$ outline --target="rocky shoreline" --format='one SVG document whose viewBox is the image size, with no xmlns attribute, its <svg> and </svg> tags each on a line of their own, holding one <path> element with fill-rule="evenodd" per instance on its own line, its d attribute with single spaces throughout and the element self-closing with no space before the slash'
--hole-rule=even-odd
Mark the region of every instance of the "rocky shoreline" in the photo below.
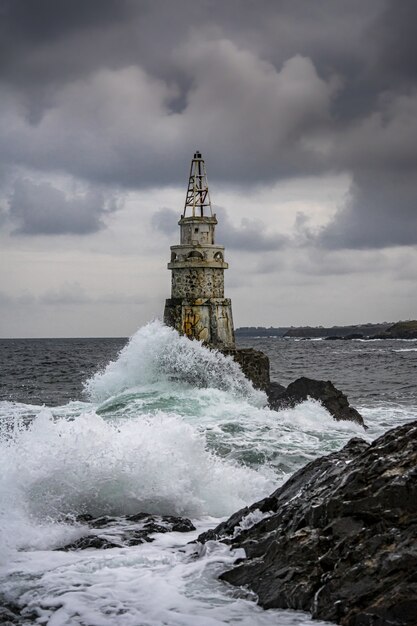
<svg viewBox="0 0 417 626">
<path fill-rule="evenodd" d="M 345 626 L 416 626 L 417 611 L 417 421 L 389 431 L 371 444 L 355 437 L 340 451 L 315 460 L 294 474 L 287 482 L 268 497 L 236 513 L 228 520 L 199 537 L 201 544 L 214 539 L 245 550 L 246 558 L 235 562 L 237 566 L 221 575 L 221 579 L 233 585 L 245 586 L 257 594 L 259 603 L 264 608 L 287 608 L 309 611 L 314 618 L 332 621 Z"/>
<path fill-rule="evenodd" d="M 328 411 L 336 421 L 352 421 L 366 428 L 363 418 L 355 408 L 351 407 L 345 394 L 336 388 L 331 381 L 325 381 L 302 377 L 291 383 L 286 387 L 277 382 L 270 380 L 270 365 L 268 356 L 264 352 L 251 348 L 240 348 L 231 350 L 222 350 L 223 354 L 231 357 L 236 361 L 247 378 L 251 380 L 255 388 L 265 391 L 268 399 L 268 406 L 272 409 L 278 411 L 285 408 L 291 408 L 305 401 L 310 398 L 319 401 Z"/>
<path fill-rule="evenodd" d="M 182 532 L 189 532 L 196 529 L 189 519 L 170 515 L 155 515 L 142 512 L 136 514 L 120 517 L 104 516 L 96 518 L 90 515 L 84 515 L 68 520 L 76 525 L 83 534 L 80 538 L 72 542 L 56 547 L 56 551 L 66 551 L 90 549 L 109 549 L 117 547 L 130 547 L 155 540 L 151 536 L 155 533 Z"/>
<path fill-rule="evenodd" d="M 237 338 L 242 339 L 246 338 L 263 337 L 268 338 L 272 337 L 300 339 L 307 339 L 320 338 L 328 340 L 344 340 L 361 339 L 365 340 L 382 339 L 417 339 L 417 320 L 409 320 L 407 321 L 358 324 L 357 325 L 325 327 L 323 326 L 313 327 L 309 326 L 299 327 L 245 327 L 237 328 L 235 332 Z"/>
<path fill-rule="evenodd" d="M 328 411 L 336 421 L 352 421 L 366 428 L 363 418 L 357 410 L 350 406 L 349 402 L 345 394 L 336 388 L 331 381 L 325 381 L 312 379 L 305 377 L 301 377 L 288 385 L 286 388 L 278 383 L 271 382 L 267 390 L 268 401 L 270 408 L 277 411 L 288 407 L 293 407 L 309 398 L 319 401 Z"/>
</svg>

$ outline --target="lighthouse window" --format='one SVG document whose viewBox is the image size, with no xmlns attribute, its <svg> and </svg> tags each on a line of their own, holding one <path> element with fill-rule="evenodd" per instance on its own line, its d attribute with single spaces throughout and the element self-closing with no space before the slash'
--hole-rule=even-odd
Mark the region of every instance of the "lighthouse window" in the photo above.
<svg viewBox="0 0 417 626">
<path fill-rule="evenodd" d="M 195 251 L 190 252 L 187 258 L 190 259 L 202 259 L 204 258 L 202 254 L 198 251 L 194 250 Z"/>
<path fill-rule="evenodd" d="M 198 233 L 198 230 L 200 229 L 196 228 L 195 228 L 194 232 L 197 233 Z"/>
</svg>

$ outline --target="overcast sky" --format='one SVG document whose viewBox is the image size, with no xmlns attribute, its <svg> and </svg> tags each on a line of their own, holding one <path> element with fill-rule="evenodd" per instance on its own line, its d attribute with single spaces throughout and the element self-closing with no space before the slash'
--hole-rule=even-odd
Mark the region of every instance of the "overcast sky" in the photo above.
<svg viewBox="0 0 417 626">
<path fill-rule="evenodd" d="M 169 246 L 178 242 L 178 219 L 183 207 L 190 159 L 197 148 L 206 160 L 212 201 L 218 216 L 217 241 L 226 245 L 226 296 L 232 298 L 235 325 L 325 325 L 417 319 L 417 1 L 409 0 L 110 0 L 0 0 L 0 337 L 73 336 L 125 336 L 163 312 L 164 299 L 170 295 Z"/>
</svg>

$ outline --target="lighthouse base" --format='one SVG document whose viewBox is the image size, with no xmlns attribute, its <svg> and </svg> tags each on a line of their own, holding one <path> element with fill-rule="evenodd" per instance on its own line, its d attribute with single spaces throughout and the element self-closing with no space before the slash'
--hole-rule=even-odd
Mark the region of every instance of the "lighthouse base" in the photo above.
<svg viewBox="0 0 417 626">
<path fill-rule="evenodd" d="M 166 299 L 164 314 L 164 323 L 176 329 L 179 333 L 187 336 L 191 339 L 196 339 L 205 343 L 210 346 L 220 350 L 235 348 L 235 340 L 233 326 L 231 300 L 226 298 L 201 298 L 193 300 L 185 300 L 181 298 Z"/>
</svg>

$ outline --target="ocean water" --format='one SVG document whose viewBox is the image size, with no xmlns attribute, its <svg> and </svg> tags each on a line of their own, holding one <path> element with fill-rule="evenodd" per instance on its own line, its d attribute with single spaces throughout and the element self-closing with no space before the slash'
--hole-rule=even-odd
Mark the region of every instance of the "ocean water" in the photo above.
<svg viewBox="0 0 417 626">
<path fill-rule="evenodd" d="M 0 601 L 21 607 L 21 624 L 104 626 L 166 626 L 257 625 L 303 626 L 311 621 L 307 613 L 260 609 L 252 593 L 227 586 L 216 578 L 241 555 L 214 541 L 200 548 L 190 542 L 199 534 L 243 506 L 267 495 L 307 461 L 340 448 L 354 435 L 370 440 L 392 427 L 417 418 L 417 341 L 306 341 L 271 339 L 246 339 L 244 345 L 264 350 L 270 356 L 273 378 L 284 385 L 301 375 L 332 380 L 362 413 L 369 428 L 366 432 L 354 423 L 336 423 L 319 403 L 310 400 L 292 409 L 275 412 L 265 407 L 266 396 L 252 387 L 232 360 L 214 353 L 155 321 L 142 328 L 130 339 L 30 340 L 0 340 Z M 156 534 L 153 542 L 133 547 L 65 552 L 55 549 L 92 532 L 76 518 L 85 514 L 116 517 L 109 536 L 120 536 L 126 524 L 123 516 L 141 511 L 190 517 L 197 532 Z"/>
</svg>

